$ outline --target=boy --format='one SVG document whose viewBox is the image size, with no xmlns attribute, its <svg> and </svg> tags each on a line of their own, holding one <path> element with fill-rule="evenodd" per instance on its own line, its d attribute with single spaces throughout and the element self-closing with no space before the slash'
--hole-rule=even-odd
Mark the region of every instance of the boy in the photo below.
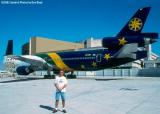
<svg viewBox="0 0 160 114">
<path fill-rule="evenodd" d="M 58 76 L 55 77 L 55 83 L 56 91 L 55 98 L 56 100 L 55 105 L 55 109 L 53 109 L 53 113 L 57 112 L 58 108 L 59 100 L 61 96 L 62 101 L 62 105 L 63 107 L 62 112 L 66 113 L 65 105 L 66 95 L 67 80 L 65 76 L 64 77 L 64 72 L 65 71 L 61 70 Z"/>
</svg>

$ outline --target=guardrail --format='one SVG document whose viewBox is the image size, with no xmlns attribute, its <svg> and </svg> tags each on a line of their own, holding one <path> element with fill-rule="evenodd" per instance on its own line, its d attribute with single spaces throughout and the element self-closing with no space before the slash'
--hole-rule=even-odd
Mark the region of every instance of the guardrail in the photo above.
<svg viewBox="0 0 160 114">
<path fill-rule="evenodd" d="M 149 68 L 151 69 L 145 68 L 147 69 L 108 69 L 97 71 L 93 71 L 93 74 L 91 71 L 90 75 L 87 75 L 87 72 L 76 72 L 76 75 L 80 77 L 83 76 L 106 76 L 121 77 L 126 77 L 124 76 L 129 77 L 160 77 L 160 68 Z"/>
</svg>

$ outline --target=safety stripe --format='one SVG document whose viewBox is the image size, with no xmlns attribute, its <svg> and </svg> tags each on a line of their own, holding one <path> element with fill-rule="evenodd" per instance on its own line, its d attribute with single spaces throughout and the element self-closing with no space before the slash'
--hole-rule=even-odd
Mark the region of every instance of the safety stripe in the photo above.
<svg viewBox="0 0 160 114">
<path fill-rule="evenodd" d="M 60 56 L 56 53 L 48 53 L 48 54 L 54 62 L 59 69 L 66 70 L 67 71 L 71 71 L 72 69 L 67 66 L 62 60 Z"/>
</svg>

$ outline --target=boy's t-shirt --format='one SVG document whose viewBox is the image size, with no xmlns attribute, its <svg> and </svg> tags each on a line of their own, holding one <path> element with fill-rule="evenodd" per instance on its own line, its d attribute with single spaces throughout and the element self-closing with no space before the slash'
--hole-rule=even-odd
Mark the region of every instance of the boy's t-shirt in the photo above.
<svg viewBox="0 0 160 114">
<path fill-rule="evenodd" d="M 62 76 L 56 76 L 55 79 L 55 84 L 56 84 L 60 87 L 65 86 L 63 85 L 67 84 L 67 80 L 66 77 Z M 60 91 L 62 92 L 66 92 L 66 88 L 64 88 Z M 60 90 L 56 89 L 57 92 Z"/>
</svg>

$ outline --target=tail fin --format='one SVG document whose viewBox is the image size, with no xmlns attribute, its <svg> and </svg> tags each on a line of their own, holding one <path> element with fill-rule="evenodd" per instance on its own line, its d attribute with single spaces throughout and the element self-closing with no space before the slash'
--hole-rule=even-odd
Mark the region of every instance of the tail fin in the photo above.
<svg viewBox="0 0 160 114">
<path fill-rule="evenodd" d="M 13 40 L 9 40 L 7 45 L 6 54 L 5 53 L 6 57 L 8 55 L 13 55 Z"/>
<path fill-rule="evenodd" d="M 144 7 L 146 8 L 139 9 L 134 15 L 127 23 L 123 28 L 118 34 L 117 37 L 122 36 L 135 36 L 140 34 L 142 29 L 143 29 L 143 27 L 145 23 L 145 22 L 150 10 L 150 7 Z"/>
</svg>

